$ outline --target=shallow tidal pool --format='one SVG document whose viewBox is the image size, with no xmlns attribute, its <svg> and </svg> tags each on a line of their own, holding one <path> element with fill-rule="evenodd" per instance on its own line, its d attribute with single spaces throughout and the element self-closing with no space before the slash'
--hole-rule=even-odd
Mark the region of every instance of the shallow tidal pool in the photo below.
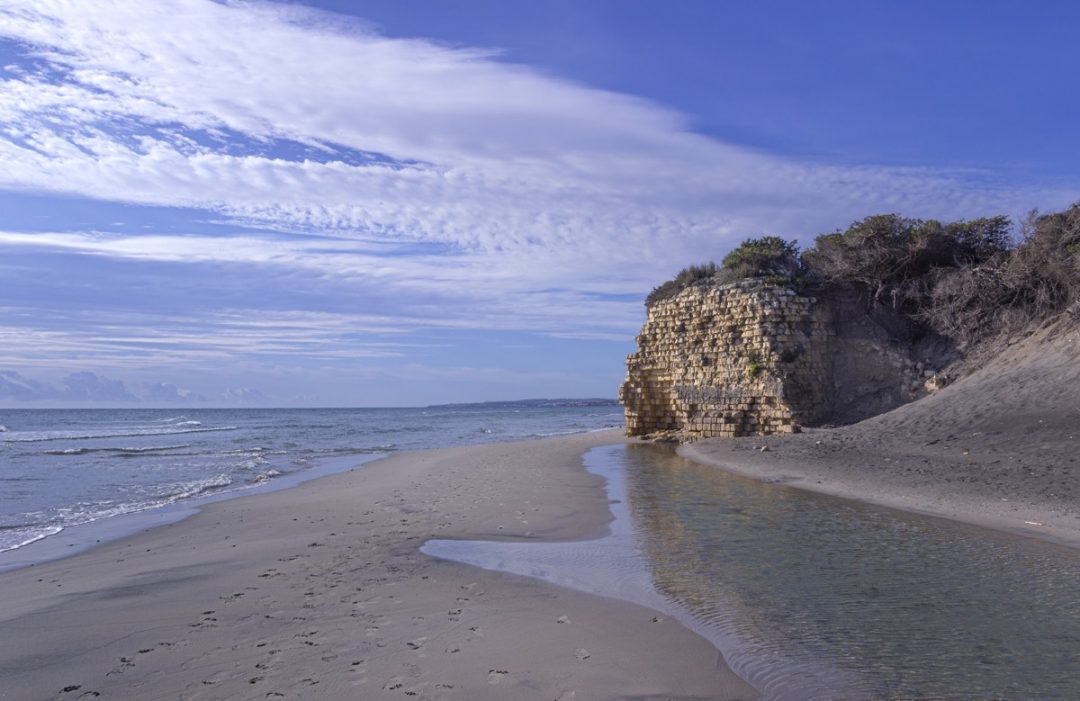
<svg viewBox="0 0 1080 701">
<path fill-rule="evenodd" d="M 615 516 L 610 535 L 598 540 L 562 543 L 430 541 L 422 548 L 428 554 L 488 568 L 542 578 L 560 585 L 640 603 L 675 616 L 713 642 L 735 670 L 771 699 L 803 701 L 812 699 L 1069 700 L 1080 699 L 1080 551 L 959 524 L 755 481 L 680 458 L 670 447 L 621 444 L 594 449 L 585 456 L 586 468 L 606 478 Z"/>
</svg>

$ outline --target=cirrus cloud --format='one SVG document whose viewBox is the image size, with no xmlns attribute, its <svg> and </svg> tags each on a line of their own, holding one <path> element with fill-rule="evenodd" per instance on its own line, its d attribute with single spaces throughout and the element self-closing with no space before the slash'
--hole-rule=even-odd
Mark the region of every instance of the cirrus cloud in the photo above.
<svg viewBox="0 0 1080 701">
<path fill-rule="evenodd" d="M 640 321 L 640 296 L 684 264 L 720 256 L 742 237 L 767 233 L 805 237 L 877 211 L 952 218 L 1067 204 L 1075 190 L 1035 183 L 1018 186 L 983 173 L 804 162 L 694 134 L 683 115 L 641 98 L 600 90 L 507 61 L 499 52 L 382 36 L 360 22 L 298 6 L 263 2 L 8 0 L 0 10 L 0 39 L 12 57 L 0 73 L 0 189 L 156 207 L 191 207 L 232 228 L 229 233 L 108 232 L 94 225 L 47 231 L 0 231 L 0 247 L 17 251 L 39 250 L 74 261 L 98 259 L 185 267 L 211 285 L 226 267 L 232 275 L 302 277 L 312 291 L 304 300 L 276 299 L 270 309 L 252 301 L 252 318 L 280 319 L 282 313 L 338 314 L 330 296 L 347 291 L 362 306 L 377 299 L 383 326 L 365 331 L 369 347 L 341 329 L 320 328 L 312 344 L 282 342 L 281 351 L 308 355 L 382 352 L 380 344 L 415 329 L 512 330 L 575 339 L 628 339 Z M 212 347 L 174 327 L 160 329 L 160 347 L 175 358 L 246 352 L 228 342 L 240 332 L 203 308 L 203 339 L 223 339 Z M 42 329 L 29 316 L 6 320 L 9 334 L 59 334 L 75 345 L 90 343 L 95 325 Z M 133 362 L 125 347 L 113 334 L 95 357 Z"/>
</svg>

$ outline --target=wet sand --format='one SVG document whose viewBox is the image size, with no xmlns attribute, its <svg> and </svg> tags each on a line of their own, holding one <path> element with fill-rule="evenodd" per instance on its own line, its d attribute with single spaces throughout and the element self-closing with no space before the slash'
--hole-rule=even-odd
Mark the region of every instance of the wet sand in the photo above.
<svg viewBox="0 0 1080 701">
<path fill-rule="evenodd" d="M 353 471 L 313 480 L 288 490 L 211 504 L 193 517 L 66 558 L 0 575 L 0 699 L 341 699 L 345 698 L 516 699 L 751 699 L 757 694 L 733 674 L 709 642 L 652 609 L 556 587 L 533 579 L 488 571 L 424 556 L 417 549 L 427 538 L 578 539 L 603 535 L 611 518 L 601 481 L 583 470 L 580 456 L 591 447 L 623 441 L 617 430 L 541 441 L 403 453 Z"/>
</svg>

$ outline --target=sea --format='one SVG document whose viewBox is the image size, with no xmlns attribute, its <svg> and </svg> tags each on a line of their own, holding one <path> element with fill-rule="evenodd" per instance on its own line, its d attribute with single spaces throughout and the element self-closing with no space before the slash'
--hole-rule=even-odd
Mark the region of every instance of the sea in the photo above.
<svg viewBox="0 0 1080 701">
<path fill-rule="evenodd" d="M 245 409 L 0 409 L 0 553 L 22 548 L 92 524 L 214 498 L 240 495 L 279 484 L 285 485 L 327 469 L 346 469 L 397 451 L 530 439 L 606 429 L 623 425 L 622 409 L 612 400 L 531 400 L 411 408 Z"/>
</svg>

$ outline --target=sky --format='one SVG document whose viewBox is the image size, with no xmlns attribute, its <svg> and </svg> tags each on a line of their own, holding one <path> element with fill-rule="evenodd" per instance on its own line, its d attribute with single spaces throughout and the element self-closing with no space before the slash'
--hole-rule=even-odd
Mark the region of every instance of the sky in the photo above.
<svg viewBox="0 0 1080 701">
<path fill-rule="evenodd" d="M 193 0 L 3 0 L 0 17 L 0 406 L 134 405 L 394 406 L 539 397 L 614 397 L 644 317 L 644 295 L 687 265 L 718 259 L 747 237 L 771 234 L 806 242 L 876 212 L 944 220 L 1061 209 L 1080 198 L 1080 94 L 1075 84 L 1080 71 L 1080 5 L 1071 2 L 603 0 L 367 0 L 300 3 Z"/>
</svg>

